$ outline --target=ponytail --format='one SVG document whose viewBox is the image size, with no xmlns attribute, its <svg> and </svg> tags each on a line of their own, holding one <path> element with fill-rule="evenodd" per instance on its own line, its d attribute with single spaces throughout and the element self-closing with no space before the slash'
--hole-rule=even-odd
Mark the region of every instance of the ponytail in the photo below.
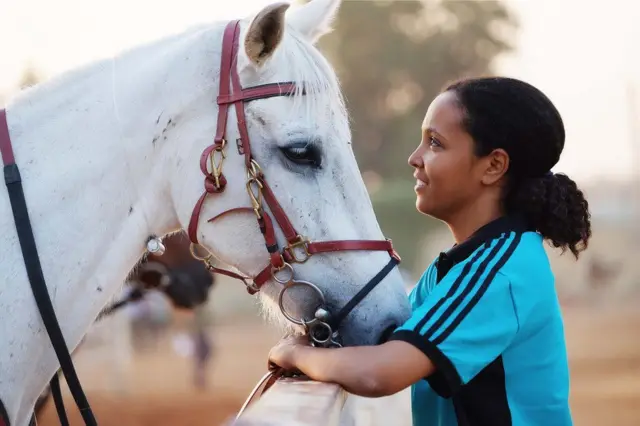
<svg viewBox="0 0 640 426">
<path fill-rule="evenodd" d="M 507 190 L 504 202 L 507 213 L 519 213 L 525 216 L 528 222 L 547 240 L 556 248 L 562 248 L 563 254 L 568 248 L 577 259 L 580 252 L 586 249 L 592 233 L 588 203 L 583 194 L 574 181 L 564 174 L 555 174 L 549 173 L 541 177 L 517 181 Z"/>
</svg>

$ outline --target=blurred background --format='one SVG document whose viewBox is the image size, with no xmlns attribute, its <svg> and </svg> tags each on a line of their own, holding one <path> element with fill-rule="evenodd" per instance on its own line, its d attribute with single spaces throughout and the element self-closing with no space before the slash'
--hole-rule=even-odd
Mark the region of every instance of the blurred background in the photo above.
<svg viewBox="0 0 640 426">
<path fill-rule="evenodd" d="M 565 317 L 572 378 L 572 407 L 576 425 L 640 425 L 640 263 L 640 88 L 640 4 L 624 0 L 594 1 L 552 0 L 421 0 L 391 1 L 345 0 L 332 32 L 318 44 L 339 73 L 351 116 L 354 149 L 383 230 L 401 254 L 408 287 L 440 251 L 453 243 L 445 228 L 415 212 L 412 175 L 406 159 L 420 139 L 420 123 L 431 100 L 446 82 L 457 77 L 496 74 L 514 76 L 534 84 L 551 98 L 564 116 L 567 138 L 564 154 L 554 171 L 568 173 L 588 195 L 595 231 L 589 250 L 576 261 L 549 248 Z M 267 351 L 279 339 L 278 331 L 262 322 L 256 300 L 246 294 L 241 283 L 216 275 L 205 304 L 195 309 L 176 309 L 169 294 L 154 291 L 97 323 L 74 355 L 83 385 L 102 425 L 215 425 L 235 413 L 266 368 Z M 258 10 L 271 0 L 238 0 L 231 2 L 189 0 L 163 5 L 151 0 L 113 0 L 106 2 L 71 0 L 0 0 L 0 106 L 21 90 L 83 64 L 208 21 L 241 17 Z M 57 425 L 52 402 L 47 401 L 39 416 L 41 425 Z M 186 245 L 176 244 L 175 251 L 186 250 Z M 73 419 L 80 421 L 70 403 Z"/>
</svg>

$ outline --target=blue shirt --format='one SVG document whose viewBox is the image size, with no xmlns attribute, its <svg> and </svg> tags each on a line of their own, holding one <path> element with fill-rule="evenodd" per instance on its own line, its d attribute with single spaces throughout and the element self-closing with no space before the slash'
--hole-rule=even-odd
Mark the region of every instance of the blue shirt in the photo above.
<svg viewBox="0 0 640 426">
<path fill-rule="evenodd" d="M 562 317 L 554 285 L 554 278 L 540 235 L 528 228 L 523 220 L 515 217 L 504 217 L 487 224 L 466 241 L 441 254 L 427 269 L 410 295 L 413 313 L 410 319 L 395 331 L 390 339 L 406 341 L 423 351 L 437 368 L 435 372 L 412 386 L 412 409 L 414 426 L 535 425 L 565 426 L 572 425 L 569 403 L 569 374 Z"/>
</svg>

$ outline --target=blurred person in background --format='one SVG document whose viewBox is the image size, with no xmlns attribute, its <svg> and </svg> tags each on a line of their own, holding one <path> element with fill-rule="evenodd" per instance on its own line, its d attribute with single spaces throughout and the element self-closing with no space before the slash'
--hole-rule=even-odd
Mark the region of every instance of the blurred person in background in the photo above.
<svg viewBox="0 0 640 426">
<path fill-rule="evenodd" d="M 193 351 L 194 373 L 194 386 L 198 389 L 203 390 L 207 388 L 207 371 L 209 363 L 212 357 L 214 348 L 212 340 L 210 336 L 211 322 L 210 316 L 205 306 L 199 306 L 194 309 L 194 314 L 192 332 L 192 336 L 194 349 Z"/>
</svg>

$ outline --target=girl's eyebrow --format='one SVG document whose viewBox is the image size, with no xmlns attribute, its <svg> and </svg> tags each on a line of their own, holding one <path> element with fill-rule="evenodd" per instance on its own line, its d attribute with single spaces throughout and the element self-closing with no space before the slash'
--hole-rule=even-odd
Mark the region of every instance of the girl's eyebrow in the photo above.
<svg viewBox="0 0 640 426">
<path fill-rule="evenodd" d="M 424 133 L 428 135 L 432 135 L 430 134 L 437 136 L 437 137 L 446 141 L 447 139 L 439 132 L 433 127 L 429 126 L 430 127 L 422 127 L 423 134 Z"/>
</svg>

